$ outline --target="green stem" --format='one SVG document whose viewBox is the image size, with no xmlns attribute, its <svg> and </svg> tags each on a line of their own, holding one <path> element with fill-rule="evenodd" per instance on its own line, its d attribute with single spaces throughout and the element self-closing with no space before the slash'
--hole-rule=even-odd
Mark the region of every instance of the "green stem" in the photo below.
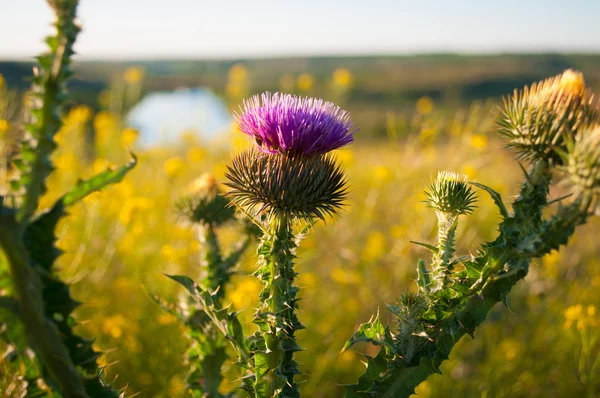
<svg viewBox="0 0 600 398">
<path fill-rule="evenodd" d="M 255 316 L 254 322 L 259 326 L 263 346 L 255 353 L 255 363 L 256 373 L 255 390 L 257 398 L 274 397 L 299 397 L 298 387 L 294 380 L 294 376 L 299 373 L 293 354 L 300 349 L 295 340 L 295 331 L 303 328 L 296 316 L 294 311 L 297 307 L 297 296 L 298 288 L 293 286 L 294 279 L 297 275 L 293 269 L 294 249 L 296 248 L 295 239 L 291 229 L 291 223 L 288 217 L 283 217 L 273 220 L 268 233 L 264 235 L 258 249 L 260 267 L 256 274 L 264 284 L 264 288 L 260 296 L 261 302 Z"/>
<path fill-rule="evenodd" d="M 438 222 L 438 240 L 437 244 L 438 252 L 433 255 L 432 268 L 432 273 L 434 281 L 433 291 L 439 290 L 447 285 L 450 281 L 450 276 L 453 270 L 453 266 L 451 260 L 454 253 L 454 249 L 455 235 L 458 223 L 458 215 L 449 214 L 440 211 L 436 211 Z"/>
<path fill-rule="evenodd" d="M 199 227 L 199 241 L 203 248 L 201 264 L 203 275 L 200 283 L 203 288 L 212 292 L 218 290 L 217 295 L 221 300 L 224 296 L 224 285 L 228 278 L 224 273 L 222 267 L 222 257 L 217 235 L 213 225 L 203 225 Z"/>
<path fill-rule="evenodd" d="M 22 170 L 21 183 L 26 187 L 26 193 L 24 197 L 17 216 L 17 220 L 28 220 L 36 210 L 41 196 L 46 192 L 45 181 L 53 169 L 50 156 L 56 147 L 54 137 L 60 128 L 61 122 L 59 115 L 61 106 L 64 101 L 64 84 L 70 73 L 68 66 L 73 52 L 72 48 L 80 28 L 74 23 L 78 0 L 50 2 L 58 19 L 55 24 L 57 32 L 56 36 L 47 39 L 51 49 L 50 54 L 39 57 L 40 67 L 38 75 L 34 76 L 34 82 L 32 90 L 34 98 L 34 107 L 38 102 L 40 107 L 32 112 L 35 122 L 27 126 L 32 139 L 27 143 L 23 143 L 24 161 L 30 162 L 28 171 Z"/>
<path fill-rule="evenodd" d="M 22 228 L 11 215 L 0 215 L 0 247 L 4 252 L 10 268 L 14 287 L 19 299 L 21 318 L 26 327 L 31 346 L 48 372 L 51 380 L 57 384 L 62 395 L 68 398 L 88 398 L 83 382 L 76 369 L 65 346 L 62 341 L 59 330 L 53 322 L 45 317 L 44 310 L 44 300 L 42 296 L 42 283 L 38 274 L 31 265 L 31 260 L 22 238 L 23 233 Z"/>
</svg>

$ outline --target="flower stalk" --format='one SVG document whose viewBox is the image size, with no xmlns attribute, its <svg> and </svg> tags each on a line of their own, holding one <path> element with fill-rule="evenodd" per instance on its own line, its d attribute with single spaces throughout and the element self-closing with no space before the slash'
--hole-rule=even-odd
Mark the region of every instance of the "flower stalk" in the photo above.
<svg viewBox="0 0 600 398">
<path fill-rule="evenodd" d="M 295 336 L 296 331 L 304 328 L 295 314 L 298 299 L 297 294 L 300 289 L 292 285 L 297 274 L 293 268 L 294 253 L 296 246 L 290 218 L 286 215 L 271 220 L 268 231 L 263 237 L 258 248 L 258 263 L 259 267 L 255 274 L 261 281 L 264 287 L 260 295 L 260 302 L 253 322 L 258 325 L 262 336 L 255 342 L 260 346 L 264 345 L 264 349 L 256 353 L 254 358 L 257 375 L 255 383 L 256 397 L 270 397 L 274 396 L 289 397 L 299 396 L 298 386 L 293 377 L 300 373 L 293 358 L 294 353 L 301 350 L 296 341 Z"/>
</svg>

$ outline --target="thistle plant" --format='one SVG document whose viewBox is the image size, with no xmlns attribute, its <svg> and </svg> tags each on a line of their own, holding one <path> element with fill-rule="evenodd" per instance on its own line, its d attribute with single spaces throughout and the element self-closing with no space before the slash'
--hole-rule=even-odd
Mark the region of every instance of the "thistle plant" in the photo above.
<svg viewBox="0 0 600 398">
<path fill-rule="evenodd" d="M 55 263 L 61 252 L 55 246 L 56 237 L 54 232 L 57 224 L 67 213 L 67 209 L 91 193 L 120 180 L 135 164 L 135 160 L 117 169 L 109 169 L 85 181 L 81 181 L 46 210 L 38 210 L 40 199 L 46 192 L 46 179 L 53 171 L 51 156 L 56 147 L 54 137 L 61 126 L 61 109 L 67 98 L 65 83 L 71 74 L 70 67 L 73 44 L 79 31 L 75 19 L 78 0 L 48 0 L 56 18 L 56 34 L 46 39 L 50 51 L 38 57 L 31 93 L 32 102 L 25 134 L 18 157 L 10 160 L 19 172 L 8 193 L 0 198 L 0 265 L 9 269 L 11 283 L 6 296 L 2 297 L 2 318 L 7 320 L 10 340 L 16 353 L 25 353 L 28 346 L 35 354 L 34 360 L 21 356 L 24 364 L 28 396 L 37 396 L 49 393 L 50 388 L 65 397 L 117 397 L 121 394 L 110 387 L 96 361 L 101 354 L 92 347 L 92 341 L 75 335 L 74 329 L 77 323 L 71 314 L 80 303 L 71 298 L 69 286 L 59 278 Z M 10 318 L 7 311 L 13 312 Z"/>
<path fill-rule="evenodd" d="M 343 172 L 329 152 L 352 142 L 356 130 L 347 113 L 331 103 L 311 98 L 301 98 L 288 95 L 266 93 L 244 102 L 243 112 L 237 116 L 240 129 L 255 141 L 257 147 L 236 156 L 228 168 L 228 186 L 232 189 L 226 194 L 232 203 L 261 229 L 262 236 L 257 250 L 258 258 L 255 275 L 263 285 L 253 322 L 258 326 L 258 331 L 245 339 L 235 314 L 225 314 L 214 294 L 210 295 L 199 286 L 191 284 L 189 280 L 176 277 L 209 312 L 211 317 L 231 342 L 239 355 L 239 361 L 248 371 L 242 387 L 255 397 L 299 397 L 298 385 L 294 379 L 300 372 L 293 357 L 300 348 L 296 340 L 296 332 L 304 327 L 296 315 L 299 288 L 293 285 L 297 274 L 294 269 L 294 260 L 298 242 L 316 221 L 337 213 L 342 206 L 346 193 L 346 179 Z"/>
<path fill-rule="evenodd" d="M 367 369 L 356 384 L 346 386 L 346 397 L 409 397 L 420 383 L 433 373 L 439 373 L 441 363 L 447 359 L 454 345 L 466 334 L 472 336 L 477 327 L 484 322 L 489 311 L 499 302 L 505 303 L 512 287 L 526 276 L 532 259 L 543 256 L 566 244 L 578 225 L 584 224 L 590 215 L 598 212 L 600 177 L 600 142 L 598 130 L 598 108 L 585 84 L 581 74 L 570 70 L 561 75 L 526 88 L 505 100 L 504 111 L 499 122 L 498 132 L 508 139 L 508 147 L 517 152 L 517 158 L 531 162 L 529 172 L 524 169 L 525 179 L 510 212 L 500 194 L 480 183 L 468 182 L 466 177 L 444 172 L 427 188 L 427 204 L 436 211 L 439 223 L 437 244 L 418 243 L 432 252 L 430 265 L 420 260 L 417 267 L 417 292 L 404 294 L 394 305 L 387 305 L 398 321 L 395 327 L 385 327 L 377 316 L 361 326 L 348 342 L 346 349 L 358 342 L 369 342 L 382 347 L 377 356 L 367 358 Z M 474 188 L 478 188 L 491 196 L 502 217 L 497 238 L 482 245 L 475 255 L 460 257 L 454 256 L 454 241 L 459 215 L 470 215 L 474 207 Z M 570 188 L 570 198 L 548 199 L 551 181 L 561 176 L 564 184 Z M 549 206 L 556 201 L 560 203 L 551 216 L 545 216 Z"/>
<path fill-rule="evenodd" d="M 236 219 L 235 210 L 221 191 L 214 177 L 207 173 L 193 182 L 188 194 L 178 201 L 177 207 L 181 215 L 195 227 L 200 242 L 203 248 L 201 262 L 201 275 L 198 287 L 211 293 L 214 306 L 222 308 L 228 283 L 243 254 L 247 250 L 256 231 L 243 220 L 238 220 L 243 232 L 241 240 L 227 256 L 223 256 L 216 229 Z M 154 298 L 161 307 L 178 318 L 186 325 L 191 344 L 186 353 L 186 364 L 189 370 L 185 379 L 191 397 L 223 397 L 219 392 L 219 387 L 223 378 L 223 365 L 228 358 L 226 351 L 227 340 L 204 310 L 191 297 L 187 297 L 181 304 L 176 306 L 167 304 L 155 296 Z"/>
</svg>

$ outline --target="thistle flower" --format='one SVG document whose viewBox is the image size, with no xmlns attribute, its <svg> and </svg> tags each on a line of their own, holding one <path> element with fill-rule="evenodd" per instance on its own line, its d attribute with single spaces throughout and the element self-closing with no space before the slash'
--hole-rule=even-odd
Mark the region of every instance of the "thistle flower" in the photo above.
<svg viewBox="0 0 600 398">
<path fill-rule="evenodd" d="M 570 151 L 564 156 L 566 157 L 564 169 L 567 175 L 565 182 L 572 190 L 576 199 L 581 201 L 584 210 L 597 213 L 600 212 L 600 124 L 582 132 L 572 146 Z"/>
<path fill-rule="evenodd" d="M 504 110 L 499 125 L 499 132 L 509 140 L 508 147 L 514 149 L 518 154 L 519 158 L 532 160 L 539 159 L 551 159 L 560 164 L 561 159 L 557 152 L 565 149 L 565 140 L 576 135 L 577 131 L 591 125 L 598 120 L 598 110 L 592 95 L 587 88 L 582 74 L 568 69 L 561 75 L 540 82 L 515 93 L 504 101 Z"/>
<path fill-rule="evenodd" d="M 425 202 L 430 207 L 438 211 L 455 216 L 463 214 L 470 214 L 475 206 L 474 203 L 477 199 L 474 190 L 468 185 L 468 176 L 461 174 L 445 171 L 438 172 L 437 179 L 430 184 L 425 192 L 427 198 Z"/>
<path fill-rule="evenodd" d="M 230 205 L 230 201 L 225 197 L 219 188 L 216 179 L 211 174 L 206 173 L 194 181 L 188 189 L 188 194 L 178 201 L 176 205 L 179 212 L 192 222 L 215 226 L 221 225 L 230 220 L 234 219 L 235 211 Z"/>
<path fill-rule="evenodd" d="M 300 97 L 278 93 L 272 94 L 267 92 L 260 96 L 256 95 L 243 103 L 243 111 L 241 115 L 236 115 L 240 130 L 249 136 L 254 138 L 260 150 L 269 153 L 283 153 L 293 155 L 316 155 L 323 154 L 353 142 L 353 135 L 357 131 L 348 113 L 332 103 L 314 98 Z"/>
<path fill-rule="evenodd" d="M 295 155 L 270 154 L 252 150 L 240 154 L 233 159 L 232 165 L 228 167 L 227 177 L 230 181 L 227 185 L 233 189 L 227 194 L 233 203 L 252 212 L 260 212 L 264 210 L 273 215 L 286 215 L 305 219 L 316 218 L 322 219 L 328 214 L 335 214 L 341 206 L 346 194 L 346 179 L 343 172 L 337 164 L 332 156 L 328 155 L 307 156 Z"/>
</svg>

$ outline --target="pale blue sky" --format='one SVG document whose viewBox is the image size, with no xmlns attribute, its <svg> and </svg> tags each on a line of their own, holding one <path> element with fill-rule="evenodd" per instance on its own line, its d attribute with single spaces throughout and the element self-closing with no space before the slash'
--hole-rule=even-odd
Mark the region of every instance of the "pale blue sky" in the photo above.
<svg viewBox="0 0 600 398">
<path fill-rule="evenodd" d="M 427 52 L 536 52 L 545 51 L 600 52 L 600 0 L 429 0 L 298 0 L 81 0 L 80 15 L 84 28 L 76 47 L 82 58 L 163 58 L 252 57 L 318 54 L 384 54 Z M 45 0 L 0 0 L 0 59 L 27 58 L 42 50 L 41 38 L 50 31 L 51 16 Z"/>
</svg>

